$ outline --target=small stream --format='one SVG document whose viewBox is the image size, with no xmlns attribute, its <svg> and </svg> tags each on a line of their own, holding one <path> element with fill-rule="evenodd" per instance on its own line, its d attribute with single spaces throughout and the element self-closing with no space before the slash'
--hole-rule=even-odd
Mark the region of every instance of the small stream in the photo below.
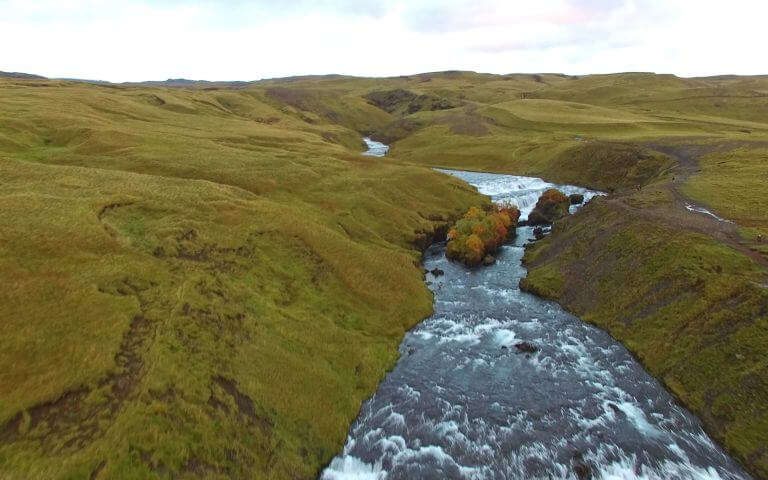
<svg viewBox="0 0 768 480">
<path fill-rule="evenodd" d="M 370 156 L 378 157 L 382 157 L 386 155 L 389 149 L 389 146 L 383 143 L 375 141 L 368 137 L 364 137 L 363 139 L 368 149 L 363 155 Z"/>
<path fill-rule="evenodd" d="M 445 258 L 443 244 L 432 245 L 425 254 L 425 269 L 443 269 L 444 275 L 426 274 L 429 287 L 434 293 L 434 314 L 407 333 L 400 346 L 400 358 L 395 368 L 387 375 L 372 398 L 365 402 L 350 431 L 344 448 L 321 475 L 321 480 L 480 479 L 746 479 L 751 478 L 705 434 L 697 418 L 676 403 L 669 393 L 622 346 L 603 331 L 564 311 L 559 305 L 520 291 L 517 283 L 527 274 L 521 263 L 525 244 L 532 235 L 531 227 L 519 227 L 516 241 L 501 248 L 495 266 L 470 270 Z M 535 178 L 451 171 L 495 200 L 518 203 L 525 219 L 541 193 L 553 185 Z M 575 186 L 557 186 L 566 193 L 584 193 L 587 200 L 598 194 Z"/>
<path fill-rule="evenodd" d="M 685 207 L 687 210 L 693 212 L 711 216 L 717 220 L 724 223 L 734 223 L 731 221 L 726 219 L 719 216 L 707 209 L 703 207 L 693 204 L 689 202 L 686 202 Z"/>
</svg>

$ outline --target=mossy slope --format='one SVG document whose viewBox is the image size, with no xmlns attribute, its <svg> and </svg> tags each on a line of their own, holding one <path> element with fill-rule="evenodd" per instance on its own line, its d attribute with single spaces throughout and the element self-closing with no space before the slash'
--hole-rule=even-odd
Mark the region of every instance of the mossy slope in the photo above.
<svg viewBox="0 0 768 480">
<path fill-rule="evenodd" d="M 667 222 L 657 216 L 650 217 L 627 209 L 616 200 L 596 199 L 579 213 L 556 224 L 552 236 L 528 251 L 524 259 L 530 274 L 521 284 L 523 288 L 558 301 L 585 320 L 604 328 L 636 354 L 642 363 L 703 420 L 708 431 L 760 477 L 768 477 L 768 456 L 763 439 L 768 438 L 768 411 L 764 400 L 768 397 L 768 362 L 763 353 L 768 341 L 768 291 L 763 283 L 765 271 L 742 254 L 706 235 L 683 228 L 671 218 Z"/>
<path fill-rule="evenodd" d="M 431 312 L 431 295 L 424 285 L 413 242 L 440 222 L 485 199 L 460 181 L 428 169 L 363 158 L 339 139 L 360 137 L 343 118 L 303 120 L 286 105 L 287 114 L 252 92 L 111 88 L 70 83 L 13 81 L 0 84 L 0 138 L 12 139 L 0 145 L 0 319 L 0 478 L 315 478 L 319 468 L 341 447 L 348 425 L 396 357 L 396 348 L 405 330 Z"/>
</svg>

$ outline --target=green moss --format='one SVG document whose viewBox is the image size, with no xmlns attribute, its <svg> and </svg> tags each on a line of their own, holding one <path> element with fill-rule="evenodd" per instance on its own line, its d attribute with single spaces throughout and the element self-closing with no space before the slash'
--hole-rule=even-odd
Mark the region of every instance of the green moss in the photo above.
<svg viewBox="0 0 768 480">
<path fill-rule="evenodd" d="M 521 287 L 530 292 L 543 297 L 548 298 L 557 299 L 562 295 L 565 284 L 565 277 L 560 271 L 547 267 L 542 267 L 529 272 L 528 276 L 521 281 Z"/>
<path fill-rule="evenodd" d="M 743 243 L 768 259 L 768 196 L 765 191 L 765 179 L 768 174 L 768 151 L 764 148 L 752 148 L 760 145 L 742 144 L 738 149 L 709 154 L 700 159 L 701 170 L 684 185 L 684 192 L 698 203 L 705 205 L 721 216 L 741 226 L 740 231 Z"/>
</svg>

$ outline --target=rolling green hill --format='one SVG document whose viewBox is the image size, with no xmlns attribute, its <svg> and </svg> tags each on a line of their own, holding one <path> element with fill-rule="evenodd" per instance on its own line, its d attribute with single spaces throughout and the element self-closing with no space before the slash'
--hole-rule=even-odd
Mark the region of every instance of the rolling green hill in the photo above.
<svg viewBox="0 0 768 480">
<path fill-rule="evenodd" d="M 554 74 L 497 76 L 464 71 L 379 79 L 332 76 L 268 80 L 242 85 L 115 85 L 23 78 L 0 78 L 0 360 L 0 478 L 312 478 L 340 447 L 356 412 L 394 362 L 403 332 L 431 312 L 431 297 L 423 282 L 418 250 L 436 227 L 472 205 L 489 201 L 461 182 L 430 169 L 434 166 L 534 175 L 613 191 L 611 199 L 586 208 L 528 254 L 528 289 L 560 299 L 565 305 L 623 340 L 707 425 L 709 430 L 756 473 L 768 477 L 768 453 L 760 442 L 768 432 L 765 398 L 766 247 L 755 236 L 768 234 L 765 199 L 768 81 L 765 77 L 678 78 L 644 73 L 572 77 Z M 735 223 L 718 229 L 684 209 L 684 200 L 703 205 Z M 380 160 L 362 156 L 362 134 L 392 142 L 391 155 Z M 594 268 L 577 262 L 589 257 Z"/>
</svg>

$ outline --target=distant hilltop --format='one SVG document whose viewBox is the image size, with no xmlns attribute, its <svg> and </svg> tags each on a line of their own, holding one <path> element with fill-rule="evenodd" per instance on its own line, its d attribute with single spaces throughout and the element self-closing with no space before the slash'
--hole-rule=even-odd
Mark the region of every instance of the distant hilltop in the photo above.
<svg viewBox="0 0 768 480">
<path fill-rule="evenodd" d="M 175 79 L 168 79 L 164 81 L 126 82 L 122 85 L 152 86 L 171 87 L 232 87 L 230 88 L 244 87 L 253 82 L 245 81 L 218 81 L 196 80 L 192 80 L 181 78 Z"/>
<path fill-rule="evenodd" d="M 6 72 L 0 71 L 0 77 L 20 78 L 29 79 L 46 79 L 46 77 L 41 76 L 37 75 L 17 72 Z"/>
<path fill-rule="evenodd" d="M 75 78 L 50 78 L 38 75 L 18 72 L 8 72 L 0 71 L 0 78 L 10 78 L 40 80 L 55 80 L 79 82 L 103 85 L 149 86 L 168 87 L 226 87 L 233 88 L 244 87 L 253 82 L 241 81 L 219 81 L 193 80 L 181 78 L 169 79 L 162 81 L 154 81 L 132 82 L 115 83 L 107 81 Z"/>
<path fill-rule="evenodd" d="M 160 81 L 121 82 L 64 77 L 60 78 L 51 78 L 38 75 L 18 72 L 8 72 L 0 71 L 0 78 L 12 78 L 32 80 L 53 80 L 79 82 L 101 85 L 140 86 L 211 89 L 224 88 L 243 88 L 253 84 L 297 82 L 311 80 L 325 80 L 347 78 L 359 78 L 352 75 L 331 74 L 313 75 L 304 75 L 270 78 L 248 81 L 222 81 L 194 80 L 183 78 L 171 78 Z M 433 77 L 453 78 L 465 75 L 475 75 L 505 78 L 531 77 L 540 82 L 543 76 L 553 76 L 577 80 L 580 76 L 557 73 L 523 73 L 491 74 L 457 70 L 446 70 L 448 71 L 430 72 L 379 78 L 400 79 L 422 78 L 426 81 L 430 81 Z M 706 80 L 721 81 L 736 80 L 746 78 L 766 78 L 768 75 L 739 75 L 725 74 L 701 77 L 679 77 L 673 74 L 659 74 L 651 72 L 641 72 L 620 72 L 605 74 L 595 74 L 599 76 L 645 75 L 687 79 L 692 80 Z"/>
</svg>

